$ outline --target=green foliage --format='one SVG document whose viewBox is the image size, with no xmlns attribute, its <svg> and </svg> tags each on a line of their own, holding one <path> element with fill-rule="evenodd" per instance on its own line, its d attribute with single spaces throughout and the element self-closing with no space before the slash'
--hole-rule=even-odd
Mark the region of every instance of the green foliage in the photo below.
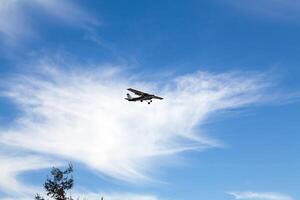
<svg viewBox="0 0 300 200">
<path fill-rule="evenodd" d="M 70 164 L 67 169 L 63 170 L 63 171 L 58 168 L 54 167 L 52 168 L 51 173 L 51 178 L 48 177 L 44 185 L 44 187 L 46 191 L 46 195 L 56 200 L 73 200 L 73 199 L 70 195 L 70 197 L 67 196 L 66 191 L 71 189 L 74 185 L 74 181 L 72 175 L 71 175 L 73 171 L 73 166 Z M 35 200 L 46 200 L 38 194 L 35 196 Z"/>
</svg>

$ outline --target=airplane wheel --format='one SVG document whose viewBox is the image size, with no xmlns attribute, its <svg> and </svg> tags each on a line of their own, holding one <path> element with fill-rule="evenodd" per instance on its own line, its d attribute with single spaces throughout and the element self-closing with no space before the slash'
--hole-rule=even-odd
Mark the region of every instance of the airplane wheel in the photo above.
<svg viewBox="0 0 300 200">
<path fill-rule="evenodd" d="M 147 103 L 150 104 L 150 102 Z"/>
</svg>

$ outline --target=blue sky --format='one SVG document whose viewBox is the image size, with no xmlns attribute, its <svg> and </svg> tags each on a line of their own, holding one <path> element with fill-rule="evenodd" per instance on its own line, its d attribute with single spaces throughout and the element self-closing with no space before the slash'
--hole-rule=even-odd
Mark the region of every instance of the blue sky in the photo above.
<svg viewBox="0 0 300 200">
<path fill-rule="evenodd" d="M 252 200 L 295 200 L 300 198 L 299 187 L 300 182 L 299 89 L 300 60 L 298 54 L 300 47 L 300 3 L 292 0 L 272 0 L 150 1 L 135 1 L 31 0 L 25 1 L 1 0 L 0 8 L 0 199 L 31 199 L 36 192 L 43 193 L 42 184 L 52 166 L 65 166 L 69 162 L 73 163 L 75 170 L 75 186 L 73 194 L 90 199 L 98 199 L 102 196 L 109 200 L 175 200 L 179 199 Z M 127 102 L 123 99 L 129 86 L 166 97 L 163 101 L 155 101 L 151 104 Z"/>
</svg>

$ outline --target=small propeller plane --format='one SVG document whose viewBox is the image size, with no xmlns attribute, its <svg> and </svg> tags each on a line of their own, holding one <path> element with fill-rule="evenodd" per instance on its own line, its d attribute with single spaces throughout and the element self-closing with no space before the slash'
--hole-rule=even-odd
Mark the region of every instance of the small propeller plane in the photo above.
<svg viewBox="0 0 300 200">
<path fill-rule="evenodd" d="M 153 94 L 149 94 L 135 89 L 129 88 L 127 90 L 135 94 L 136 95 L 138 95 L 138 97 L 132 97 L 128 92 L 127 94 L 127 98 L 125 98 L 126 100 L 131 101 L 139 101 L 143 102 L 144 101 L 148 101 L 148 103 L 149 105 L 152 101 L 152 99 L 157 99 L 161 100 L 164 98 L 157 96 L 156 96 Z"/>
</svg>

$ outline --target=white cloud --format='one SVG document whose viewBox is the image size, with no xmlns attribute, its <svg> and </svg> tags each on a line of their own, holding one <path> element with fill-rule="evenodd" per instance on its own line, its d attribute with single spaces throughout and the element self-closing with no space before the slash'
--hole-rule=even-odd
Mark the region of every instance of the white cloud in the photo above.
<svg viewBox="0 0 300 200">
<path fill-rule="evenodd" d="M 104 193 L 101 192 L 97 193 L 83 193 L 85 194 L 77 193 L 73 195 L 73 196 L 77 198 L 78 197 L 81 199 L 96 200 L 100 200 L 102 196 L 104 200 L 158 200 L 159 198 L 155 196 L 151 195 L 143 194 L 123 193 Z"/>
<path fill-rule="evenodd" d="M 14 0 L 2 0 L 0 3 L 0 33 L 12 39 L 14 39 L 20 36 L 21 35 L 26 35 L 30 33 L 30 29 L 32 28 L 29 27 L 28 20 L 25 16 L 21 8 L 22 7 L 20 3 L 20 1 Z"/>
<path fill-rule="evenodd" d="M 20 108 L 24 112 L 13 128 L 0 132 L 0 143 L 40 153 L 45 155 L 49 154 L 83 163 L 101 173 L 114 178 L 129 181 L 143 181 L 149 179 L 154 167 L 163 163 L 160 158 L 164 160 L 169 160 L 179 153 L 187 150 L 198 149 L 203 149 L 221 146 L 220 142 L 206 136 L 200 130 L 202 125 L 210 115 L 222 110 L 237 108 L 258 102 L 260 102 L 264 90 L 268 85 L 260 74 L 236 73 L 213 74 L 202 72 L 176 77 L 169 81 L 161 81 L 160 84 L 144 81 L 138 77 L 132 76 L 126 79 L 128 74 L 105 73 L 107 71 L 70 72 L 51 70 L 44 74 L 34 75 L 21 78 L 16 81 L 9 82 L 10 88 L 7 94 Z M 150 105 L 139 102 L 135 103 L 124 101 L 127 87 L 132 87 L 155 93 L 164 97 L 164 101 L 154 102 Z"/>
<path fill-rule="evenodd" d="M 21 173 L 27 171 L 40 169 L 47 168 L 51 166 L 56 163 L 50 160 L 42 158 L 37 156 L 21 155 L 6 154 L 5 156 L 3 152 L 0 155 L 0 190 L 14 198 L 21 196 L 34 195 L 37 190 L 36 188 L 24 184 L 20 182 L 17 178 Z"/>
<path fill-rule="evenodd" d="M 33 23 L 35 19 L 32 17 L 32 12 L 38 11 L 44 14 L 47 14 L 53 17 L 58 22 L 64 22 L 78 27 L 85 28 L 89 28 L 90 26 L 97 25 L 98 21 L 80 8 L 71 1 L 67 0 L 28 0 L 24 1 L 14 0 L 0 0 L 0 34 L 10 41 L 14 41 L 30 36 L 37 34 L 36 27 L 33 27 Z"/>
<path fill-rule="evenodd" d="M 268 193 L 256 192 L 231 192 L 227 194 L 229 194 L 233 196 L 235 199 L 240 200 L 293 200 L 293 198 L 287 195 L 278 193 L 274 193 L 266 192 Z"/>
<path fill-rule="evenodd" d="M 85 28 L 88 28 L 88 26 L 98 25 L 99 21 L 92 16 L 77 5 L 73 3 L 70 3 L 73 1 L 67 0 L 31 0 L 34 5 L 41 8 L 54 17 L 57 17 L 58 19 L 70 24 L 73 25 Z"/>
<path fill-rule="evenodd" d="M 73 194 L 72 192 L 72 197 L 76 199 L 87 200 L 101 200 L 101 198 L 102 196 L 104 200 L 157 200 L 162 199 L 153 195 L 145 194 L 125 193 L 106 193 L 102 192 L 96 193 L 87 192 L 83 193 L 78 192 L 74 192 Z M 14 199 L 23 200 L 32 200 L 34 196 L 35 195 L 28 195 L 30 194 L 24 195 L 25 194 L 21 195 L 17 195 L 12 197 L 10 196 L 0 198 L 0 200 L 16 200 Z"/>
<path fill-rule="evenodd" d="M 19 196 L 15 197 L 6 197 L 0 198 L 0 200 L 17 200 L 15 199 L 22 200 L 32 200 L 33 198 L 33 196 Z"/>
</svg>

